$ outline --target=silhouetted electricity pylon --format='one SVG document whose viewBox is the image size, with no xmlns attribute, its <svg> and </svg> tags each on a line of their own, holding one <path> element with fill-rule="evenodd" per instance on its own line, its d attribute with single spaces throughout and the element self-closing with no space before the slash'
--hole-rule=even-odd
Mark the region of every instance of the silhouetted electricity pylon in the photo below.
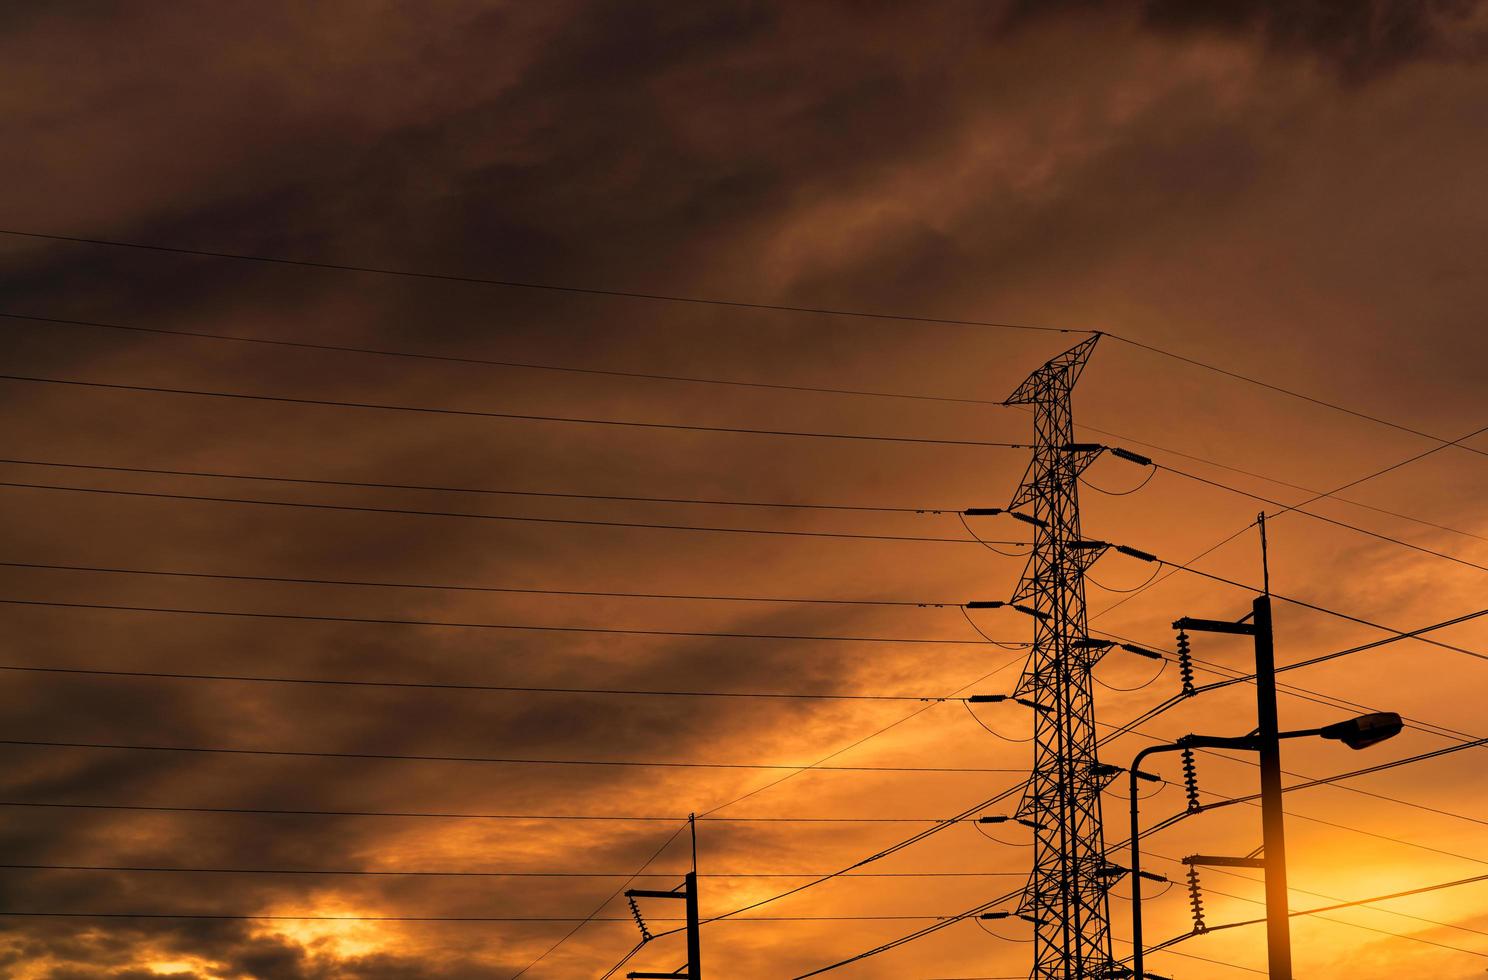
<svg viewBox="0 0 1488 980">
<path fill-rule="evenodd" d="M 1017 690 L 1041 706 L 1035 713 L 1032 774 L 1017 813 L 1034 827 L 1033 869 L 1019 911 L 1035 923 L 1033 980 L 1081 980 L 1120 973 L 1112 960 L 1108 900 L 1111 870 L 1106 861 L 1099 795 L 1114 772 L 1098 764 L 1090 668 L 1112 644 L 1088 638 L 1084 573 L 1108 546 L 1081 538 L 1077 478 L 1103 449 L 1074 443 L 1071 393 L 1099 334 L 1045 363 L 1019 386 L 1006 403 L 1033 407 L 1036 438 L 1033 458 L 1009 509 L 1022 507 L 1036 519 L 1033 549 L 1013 600 L 1035 610 L 1035 643 Z"/>
</svg>

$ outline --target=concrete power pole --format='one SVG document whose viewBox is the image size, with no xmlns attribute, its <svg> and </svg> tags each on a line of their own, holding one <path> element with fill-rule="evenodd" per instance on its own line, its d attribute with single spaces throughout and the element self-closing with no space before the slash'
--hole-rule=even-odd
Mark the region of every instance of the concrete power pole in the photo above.
<svg viewBox="0 0 1488 980">
<path fill-rule="evenodd" d="M 1016 692 L 1036 702 L 1032 774 L 1017 814 L 1034 826 L 1033 870 L 1019 911 L 1035 925 L 1033 980 L 1076 980 L 1113 975 L 1108 898 L 1111 870 L 1106 862 L 1099 794 L 1115 773 L 1097 762 L 1091 668 L 1112 644 L 1088 638 L 1084 573 L 1108 546 L 1081 537 L 1078 495 L 1078 475 L 1101 453 L 1101 447 L 1075 444 L 1071 404 L 1072 390 L 1098 338 L 1097 334 L 1041 366 L 1005 402 L 1033 407 L 1036 438 L 1033 459 L 1010 505 L 1036 517 L 1033 549 L 1013 601 L 1035 609 L 1035 645 Z"/>
</svg>

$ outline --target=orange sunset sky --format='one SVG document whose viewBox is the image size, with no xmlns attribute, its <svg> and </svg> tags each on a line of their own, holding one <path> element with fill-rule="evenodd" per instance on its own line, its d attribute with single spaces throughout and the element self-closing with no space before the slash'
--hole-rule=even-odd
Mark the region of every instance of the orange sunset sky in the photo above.
<svg viewBox="0 0 1488 980">
<path fill-rule="evenodd" d="M 1177 617 L 1240 618 L 1262 577 L 1255 515 L 1269 510 L 1270 579 L 1277 601 L 1277 661 L 1290 664 L 1482 610 L 1488 571 L 1484 418 L 1488 249 L 1488 5 L 1468 0 L 1040 2 L 116 2 L 73 0 L 0 9 L 0 397 L 0 974 L 18 980 L 599 978 L 641 940 L 620 890 L 671 888 L 691 863 L 685 817 L 695 812 L 703 917 L 740 910 L 936 829 L 878 861 L 702 928 L 710 978 L 795 978 L 1016 891 L 1030 868 L 1029 831 L 943 818 L 1010 812 L 1031 758 L 1028 710 L 954 698 L 1011 691 L 1033 632 L 1026 616 L 957 604 L 1009 598 L 1023 567 L 1025 524 L 955 512 L 1007 504 L 1029 459 L 1030 415 L 999 404 L 1036 366 L 1102 330 L 1073 402 L 1081 437 L 1151 456 L 1157 470 L 1105 455 L 1081 485 L 1084 533 L 1185 563 L 1215 579 L 1108 554 L 1090 572 L 1091 630 L 1172 652 Z M 1304 909 L 1484 875 L 1488 846 L 1482 748 L 1488 619 L 1476 619 L 1283 674 L 1282 727 L 1309 728 L 1377 708 L 1409 718 L 1399 738 L 1361 753 L 1312 739 L 1285 746 L 1288 783 L 1451 749 L 1437 757 L 1287 795 L 1292 905 Z M 1294 920 L 1301 980 L 1469 979 L 1488 967 L 1488 881 Z M 1027 977 L 1031 926 L 966 920 L 826 975 L 903 980 Z M 1146 914 L 1153 943 L 1192 928 L 1180 856 L 1247 853 L 1259 844 L 1259 811 L 1235 805 L 1184 819 L 1146 839 Z M 1243 734 L 1254 725 L 1253 687 L 1239 684 L 1180 703 L 1101 748 L 1111 764 L 1184 733 Z M 1255 925 L 1194 938 L 1148 959 L 1160 976 L 1213 980 L 1265 974 L 1265 930 Z M 1119 726 L 1180 692 L 1177 667 L 1114 652 L 1095 668 L 1097 720 Z M 1263 915 L 1256 871 L 1202 875 L 1210 926 Z M 1197 762 L 1205 802 L 1257 790 L 1253 759 L 1216 753 Z M 1243 637 L 1195 636 L 1201 684 L 1250 669 Z M 1181 768 L 1175 755 L 1155 758 L 1144 824 L 1185 810 Z M 676 935 L 649 942 L 620 970 L 676 970 L 686 951 Z M 1110 890 L 1115 953 L 1129 953 L 1131 883 Z M 1126 838 L 1123 781 L 1105 795 L 1107 841 Z M 654 933 L 677 911 L 644 905 Z M 1336 497 L 1275 513 L 1366 476 Z"/>
</svg>

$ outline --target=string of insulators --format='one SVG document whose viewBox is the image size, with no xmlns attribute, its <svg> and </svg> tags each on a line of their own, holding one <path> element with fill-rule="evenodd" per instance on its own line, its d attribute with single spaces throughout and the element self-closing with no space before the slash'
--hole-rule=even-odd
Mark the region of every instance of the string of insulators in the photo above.
<svg viewBox="0 0 1488 980">
<path fill-rule="evenodd" d="M 654 937 L 650 932 L 644 920 L 634 897 L 628 897 L 629 907 L 632 915 L 636 922 L 641 934 L 643 942 L 650 942 Z"/>
<path fill-rule="evenodd" d="M 1195 934 L 1202 934 L 1208 931 L 1204 921 L 1203 912 L 1203 903 L 1200 885 L 1199 874 L 1195 866 L 1190 865 L 1187 873 L 1190 902 L 1192 909 Z"/>
<path fill-rule="evenodd" d="M 1192 662 L 1190 639 L 1186 632 L 1180 631 L 1177 636 L 1177 646 L 1178 664 L 1182 686 L 1182 692 L 1184 696 L 1193 696 L 1196 692 L 1194 681 L 1194 670 Z"/>
<path fill-rule="evenodd" d="M 1189 748 L 1184 748 L 1181 754 L 1184 787 L 1187 799 L 1187 807 L 1189 813 L 1197 812 L 1200 808 L 1200 802 L 1198 793 L 1196 763 L 1193 750 Z"/>
</svg>

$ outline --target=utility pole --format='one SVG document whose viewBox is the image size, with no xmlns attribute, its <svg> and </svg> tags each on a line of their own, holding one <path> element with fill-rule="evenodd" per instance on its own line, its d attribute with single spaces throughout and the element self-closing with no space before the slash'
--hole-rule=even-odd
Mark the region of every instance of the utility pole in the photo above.
<svg viewBox="0 0 1488 980">
<path fill-rule="evenodd" d="M 1035 714 L 1032 774 L 1017 813 L 1034 828 L 1033 869 L 1018 912 L 1035 923 L 1033 980 L 1085 980 L 1112 971 L 1108 889 L 1109 885 L 1099 796 L 1112 774 L 1098 762 L 1090 668 L 1111 645 L 1088 638 L 1084 573 L 1108 546 L 1081 537 L 1077 477 L 1102 452 L 1102 447 L 1074 443 L 1071 401 L 1072 390 L 1098 338 L 1098 334 L 1045 363 L 1020 385 L 1005 403 L 1033 407 L 1036 438 L 1033 459 L 1008 509 L 1032 505 L 1035 542 L 1013 602 L 1031 604 L 1036 622 L 1033 650 L 1016 692 L 1042 706 Z"/>
<path fill-rule="evenodd" d="M 1292 980 L 1291 952 L 1279 729 L 1275 674 L 1274 641 L 1264 518 L 1262 513 L 1258 519 L 1262 552 L 1264 592 L 1255 598 L 1249 623 L 1217 621 L 1186 618 L 1174 622 L 1175 629 L 1248 635 L 1253 636 L 1257 703 L 1257 729 L 1253 740 L 1260 767 L 1263 855 L 1265 887 L 1269 977 L 1273 980 Z"/>
<path fill-rule="evenodd" d="M 1266 539 L 1265 516 L 1263 512 L 1258 518 L 1262 555 L 1264 592 L 1253 601 L 1253 621 L 1255 628 L 1255 663 L 1263 835 L 1269 971 L 1271 980 L 1292 980 L 1292 975 L 1282 785 L 1272 619 Z"/>
<path fill-rule="evenodd" d="M 633 971 L 626 974 L 632 980 L 701 980 L 700 929 L 697 868 L 696 814 L 689 814 L 692 850 L 692 870 L 685 875 L 682 890 L 665 891 L 641 889 L 629 889 L 624 894 L 632 903 L 632 910 L 642 928 L 643 944 L 652 938 L 646 929 L 633 901 L 637 898 L 683 900 L 685 904 L 686 939 L 688 954 L 687 963 L 672 973 Z"/>
</svg>

